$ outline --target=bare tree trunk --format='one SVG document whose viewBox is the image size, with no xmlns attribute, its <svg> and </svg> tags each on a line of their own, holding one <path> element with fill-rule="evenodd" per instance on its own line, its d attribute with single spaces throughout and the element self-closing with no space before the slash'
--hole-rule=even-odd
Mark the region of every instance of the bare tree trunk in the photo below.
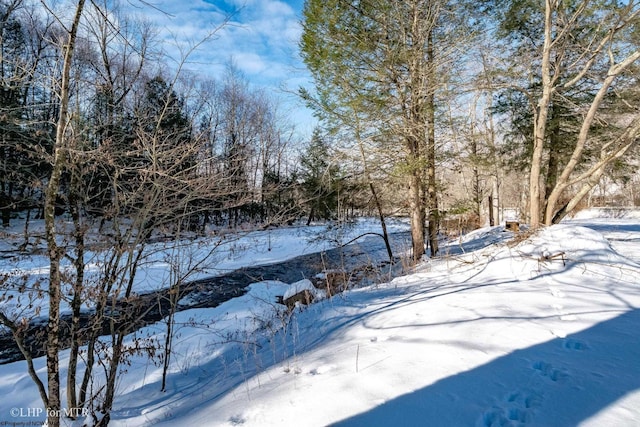
<svg viewBox="0 0 640 427">
<path fill-rule="evenodd" d="M 473 174 L 472 183 L 473 201 L 475 205 L 475 210 L 476 222 L 478 226 L 481 222 L 482 212 L 482 206 L 484 198 L 481 182 L 480 170 L 478 164 L 478 144 L 474 134 L 471 135 L 471 151 L 474 161 L 472 168 L 472 176 Z M 494 216 L 490 212 L 489 217 L 491 218 Z"/>
<path fill-rule="evenodd" d="M 84 239 L 85 235 L 84 226 L 81 220 L 81 207 L 78 193 L 80 186 L 80 180 L 79 173 L 75 168 L 72 172 L 71 187 L 69 194 L 69 205 L 71 212 L 74 225 L 75 243 L 75 258 L 74 262 L 76 275 L 71 304 L 72 316 L 70 331 L 70 351 L 67 378 L 67 404 L 71 418 L 75 420 L 79 409 L 76 390 L 76 378 L 79 354 L 79 348 L 81 344 L 80 333 L 80 314 L 84 277 L 84 260 L 85 244 Z"/>
<path fill-rule="evenodd" d="M 27 364 L 27 368 L 29 375 L 35 383 L 42 401 L 48 407 L 48 399 L 46 387 L 38 375 L 34 367 L 32 354 L 30 350 L 25 347 L 24 339 L 25 329 L 21 326 L 10 320 L 5 314 L 0 311 L 0 323 L 11 330 L 14 339 Z"/>
<path fill-rule="evenodd" d="M 411 232 L 412 239 L 413 261 L 418 263 L 425 251 L 424 242 L 424 206 L 422 201 L 421 192 L 422 183 L 421 176 L 421 171 L 416 170 L 409 176 L 409 209 Z"/>
<path fill-rule="evenodd" d="M 485 53 L 481 53 L 485 79 L 487 84 L 489 107 L 485 108 L 485 115 L 488 122 L 488 137 L 487 141 L 490 153 L 490 159 L 492 163 L 492 182 L 489 206 L 490 226 L 494 226 L 496 222 L 500 222 L 499 208 L 500 204 L 500 174 L 499 161 L 495 141 L 496 136 L 493 115 L 491 108 L 491 104 L 494 98 L 494 94 L 492 88 L 494 84 L 490 75 L 489 65 Z"/>
<path fill-rule="evenodd" d="M 114 331 L 112 338 L 112 353 L 110 362 L 108 365 L 105 394 L 105 397 L 101 408 L 104 415 L 99 424 L 105 426 L 109 423 L 111 410 L 114 401 L 116 382 L 118 375 L 119 364 L 122 357 L 122 352 L 124 344 L 124 337 L 126 336 L 126 332 L 122 331 Z"/>
<path fill-rule="evenodd" d="M 45 194 L 44 213 L 46 238 L 50 263 L 49 284 L 49 319 L 47 329 L 47 349 L 46 354 L 48 389 L 47 414 L 47 423 L 49 427 L 59 427 L 61 407 L 60 400 L 60 384 L 59 361 L 60 339 L 59 341 L 60 325 L 61 282 L 60 260 L 64 254 L 64 249 L 58 246 L 56 239 L 55 212 L 55 206 L 62 174 L 68 159 L 68 142 L 65 134 L 69 121 L 69 101 L 70 73 L 78 28 L 85 1 L 79 0 L 77 4 L 73 23 L 68 35 L 68 41 L 64 48 L 63 72 L 60 87 L 60 108 L 56 131 L 53 166 Z"/>
<path fill-rule="evenodd" d="M 426 110 L 427 115 L 426 119 L 427 123 L 427 172 L 427 180 L 428 208 L 429 212 L 428 219 L 429 243 L 431 256 L 435 257 L 439 250 L 438 244 L 439 216 L 438 198 L 436 174 L 435 121 L 435 97 L 436 77 L 435 72 L 436 65 L 434 56 L 433 37 L 433 28 L 429 28 L 427 38 L 427 71 L 428 75 L 427 80 L 427 101 Z"/>
<path fill-rule="evenodd" d="M 54 152 L 54 162 L 48 185 L 45 192 L 44 211 L 45 231 L 47 242 L 50 266 L 49 277 L 49 317 L 47 329 L 47 352 L 46 350 L 48 390 L 47 412 L 48 416 L 47 422 L 49 426 L 55 427 L 59 426 L 59 416 L 53 416 L 60 412 L 60 386 L 58 352 L 60 347 L 59 342 L 61 287 L 60 263 L 64 249 L 59 247 L 56 240 L 55 213 L 55 205 L 58 193 L 60 179 L 66 162 L 66 151 L 63 146 L 65 143 L 63 133 L 67 123 L 60 120 L 58 124 L 58 135 Z"/>
<path fill-rule="evenodd" d="M 530 226 L 534 229 L 539 227 L 541 222 L 541 193 L 540 184 L 542 164 L 542 159 L 549 106 L 553 89 L 551 70 L 552 24 L 553 0 L 545 0 L 544 39 L 542 57 L 542 66 L 541 70 L 542 84 L 542 95 L 534 109 L 534 120 L 533 151 L 530 169 L 529 190 L 529 204 Z"/>
<path fill-rule="evenodd" d="M 165 324 L 167 325 L 166 332 L 164 351 L 163 367 L 162 372 L 161 391 L 164 392 L 166 391 L 166 382 L 169 368 L 170 364 L 170 360 L 172 352 L 174 317 L 176 310 L 177 301 L 175 301 L 175 296 L 178 292 L 177 290 L 175 295 L 173 292 L 170 295 L 170 312 Z"/>
<path fill-rule="evenodd" d="M 102 407 L 102 412 L 104 413 L 103 426 L 108 423 L 115 396 L 115 392 L 118 375 L 118 370 L 123 355 L 124 343 L 124 339 L 129 332 L 131 332 L 132 325 L 117 327 L 113 319 L 111 320 L 112 341 L 112 356 L 109 362 L 105 388 L 105 396 Z M 124 299 L 127 300 L 131 297 L 136 272 L 143 255 L 145 245 L 141 245 L 137 248 L 131 249 L 127 257 L 128 282 L 124 294 Z M 132 317 L 131 324 L 135 320 Z"/>
<path fill-rule="evenodd" d="M 490 194 L 488 198 L 488 206 L 489 220 L 489 224 L 492 228 L 495 224 L 495 221 L 493 205 L 494 203 L 492 194 Z"/>
</svg>

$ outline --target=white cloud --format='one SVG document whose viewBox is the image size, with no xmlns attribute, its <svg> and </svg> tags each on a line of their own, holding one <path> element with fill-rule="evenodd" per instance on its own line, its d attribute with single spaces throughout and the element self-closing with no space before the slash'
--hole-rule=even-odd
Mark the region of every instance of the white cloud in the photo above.
<svg viewBox="0 0 640 427">
<path fill-rule="evenodd" d="M 157 26 L 166 46 L 167 53 L 177 61 L 181 60 L 183 55 L 190 47 L 202 40 L 213 30 L 217 28 L 230 16 L 228 23 L 209 40 L 192 53 L 185 68 L 194 73 L 205 77 L 220 78 L 228 62 L 233 60 L 236 65 L 255 86 L 269 91 L 291 103 L 293 98 L 282 93 L 282 86 L 295 91 L 301 81 L 309 81 L 309 76 L 299 58 L 298 43 L 301 33 L 300 18 L 303 0 L 199 0 L 192 1 L 154 0 L 155 9 L 149 7 L 131 8 L 134 12 L 143 15 Z M 300 110 L 301 106 L 297 104 L 296 109 Z"/>
<path fill-rule="evenodd" d="M 267 65 L 259 55 L 255 53 L 251 52 L 240 52 L 233 54 L 233 59 L 236 64 L 240 70 L 249 75 L 257 74 L 267 69 Z"/>
<path fill-rule="evenodd" d="M 276 16 L 284 16 L 289 15 L 294 16 L 295 14 L 294 10 L 287 4 L 283 2 L 279 1 L 266 1 L 261 3 L 265 12 L 269 15 Z"/>
<path fill-rule="evenodd" d="M 233 56 L 245 72 L 267 80 L 287 77 L 281 73 L 270 72 L 271 68 L 302 67 L 298 62 L 297 45 L 301 30 L 296 11 L 291 5 L 279 0 L 233 0 L 225 2 L 216 1 L 215 4 L 202 0 L 187 2 L 180 2 L 169 0 L 156 1 L 157 10 L 145 8 L 145 15 L 163 30 L 162 33 L 169 45 L 175 45 L 176 41 L 187 46 L 205 38 L 209 32 L 224 23 L 225 13 L 235 10 L 228 24 L 217 32 L 213 40 L 209 41 L 196 53 L 196 63 L 225 63 Z M 180 55 L 178 48 L 168 48 L 172 55 Z M 273 86 L 278 86 L 280 82 L 272 81 Z M 300 2 L 296 0 L 295 5 L 299 8 Z M 263 80 L 262 84 L 270 83 Z"/>
</svg>

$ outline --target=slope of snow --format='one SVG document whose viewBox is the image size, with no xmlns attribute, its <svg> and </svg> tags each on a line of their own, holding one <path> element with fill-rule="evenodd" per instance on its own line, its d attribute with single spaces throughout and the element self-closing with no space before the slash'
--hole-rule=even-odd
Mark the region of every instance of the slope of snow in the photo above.
<svg viewBox="0 0 640 427">
<path fill-rule="evenodd" d="M 249 293 L 212 309 L 199 309 L 178 313 L 175 323 L 179 325 L 166 392 L 160 392 L 160 367 L 144 356 L 133 357 L 120 381 L 111 426 L 328 426 L 573 426 L 640 426 L 640 341 L 637 333 L 640 322 L 640 222 L 633 219 L 573 219 L 516 242 L 498 227 L 480 230 L 452 244 L 444 258 L 425 261 L 411 274 L 384 284 L 350 291 L 291 314 L 275 303 L 276 296 L 286 294 L 288 285 L 271 281 L 251 285 Z M 23 362 L 0 366 L 0 395 L 11 397 L 0 400 L 0 421 L 30 421 L 9 416 L 11 408 L 39 407 L 37 392 L 26 375 Z M 163 340 L 162 322 L 139 331 L 138 335 Z M 36 369 L 44 376 L 44 362 L 38 359 Z"/>
<path fill-rule="evenodd" d="M 640 319 L 640 265 L 614 251 L 599 232 L 570 224 L 548 228 L 536 236 L 511 247 L 503 244 L 458 257 L 425 263 L 418 272 L 375 288 L 359 289 L 316 305 L 294 316 L 285 337 L 280 331 L 271 340 L 286 343 L 289 357 L 262 371 L 245 375 L 237 386 L 221 393 L 215 386 L 222 375 L 214 370 L 189 389 L 180 389 L 181 405 L 172 407 L 175 395 L 168 395 L 142 417 L 124 417 L 118 425 L 237 425 L 258 426 L 309 425 L 381 426 L 396 425 L 464 426 L 543 425 L 638 425 L 640 421 L 640 343 L 635 329 Z M 273 358 L 259 351 L 251 357 L 254 365 Z M 124 399 L 143 402 L 141 394 L 133 392 Z M 564 253 L 564 258 L 546 259 Z"/>
</svg>

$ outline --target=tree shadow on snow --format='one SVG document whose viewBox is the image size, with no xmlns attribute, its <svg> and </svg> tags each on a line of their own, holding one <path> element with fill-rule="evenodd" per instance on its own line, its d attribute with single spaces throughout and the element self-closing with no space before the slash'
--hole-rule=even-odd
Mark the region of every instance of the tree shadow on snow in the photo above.
<svg viewBox="0 0 640 427">
<path fill-rule="evenodd" d="M 431 385 L 386 402 L 368 411 L 338 422 L 333 426 L 474 426 L 478 427 L 536 425 L 551 427 L 576 426 L 640 387 L 640 342 L 636 333 L 640 320 L 640 309 L 635 309 L 580 332 L 510 353 L 479 367 L 442 379 Z"/>
<path fill-rule="evenodd" d="M 637 223 L 621 223 L 613 222 L 609 223 L 595 222 L 587 220 L 568 220 L 566 224 L 585 227 L 593 230 L 603 234 L 615 232 L 618 233 L 636 233 L 640 232 L 640 221 Z"/>
</svg>

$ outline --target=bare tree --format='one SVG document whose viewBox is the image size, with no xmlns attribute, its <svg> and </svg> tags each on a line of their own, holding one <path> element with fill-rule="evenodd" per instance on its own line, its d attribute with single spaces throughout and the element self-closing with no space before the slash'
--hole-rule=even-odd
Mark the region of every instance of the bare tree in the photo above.
<svg viewBox="0 0 640 427">
<path fill-rule="evenodd" d="M 105 207 L 111 203 L 107 176 L 113 172 L 113 167 L 104 159 L 113 159 L 119 146 L 122 132 L 118 132 L 130 93 L 135 88 L 145 64 L 152 57 L 148 50 L 151 42 L 149 26 L 143 23 L 138 28 L 124 16 L 119 17 L 117 27 L 110 16 L 117 16 L 117 11 L 94 3 L 86 23 L 87 48 L 80 50 L 77 61 L 79 69 L 83 69 L 89 74 L 85 79 L 80 78 L 83 74 L 79 71 L 76 85 L 78 105 L 87 101 L 79 92 L 95 93 L 92 110 L 84 113 L 93 119 L 93 127 L 85 128 L 83 134 L 92 136 L 75 145 L 83 148 L 76 151 L 68 167 L 70 176 L 68 204 L 74 222 L 75 236 L 75 283 L 72 289 L 70 337 L 70 353 L 67 380 L 67 404 L 72 418 L 79 413 L 86 403 L 88 382 L 93 372 L 93 363 L 87 363 L 82 383 L 77 382 L 77 370 L 84 333 L 80 321 L 81 307 L 90 297 L 90 291 L 84 282 L 86 232 L 92 229 L 92 218 L 99 214 L 104 221 L 111 213 Z M 98 324 L 102 316 L 98 313 L 94 320 Z M 97 46 L 98 50 L 92 50 L 87 46 Z M 93 358 L 91 349 L 88 354 L 89 360 Z M 135 38 L 132 33 L 139 34 Z"/>
<path fill-rule="evenodd" d="M 624 155 L 638 138 L 636 119 L 623 123 L 608 122 L 614 127 L 620 127 L 618 134 L 600 146 L 600 156 L 584 173 L 574 174 L 584 159 L 583 154 L 588 145 L 593 145 L 593 129 L 601 114 L 602 106 L 612 89 L 640 58 L 636 40 L 628 34 L 627 29 L 639 23 L 640 4 L 635 1 L 608 7 L 604 10 L 590 0 L 575 1 L 568 5 L 555 0 L 545 0 L 540 72 L 542 92 L 535 105 L 534 114 L 533 150 L 531 159 L 530 182 L 530 220 L 532 227 L 557 222 L 579 202 L 598 181 L 606 165 Z M 582 119 L 570 158 L 563 167 L 549 194 L 543 195 L 540 187 L 543 155 L 549 120 L 549 113 L 553 95 L 581 85 L 590 85 L 592 89 L 587 101 L 578 111 Z M 559 207 L 559 199 L 567 189 L 574 184 L 581 184 L 582 188 Z M 576 32 L 588 26 L 593 29 L 586 38 L 575 37 Z M 546 200 L 544 212 L 541 203 L 544 196 Z"/>
<path fill-rule="evenodd" d="M 47 410 L 47 424 L 53 427 L 59 426 L 61 413 L 59 357 L 60 345 L 60 316 L 61 292 L 62 281 L 61 276 L 60 261 L 64 255 L 64 248 L 58 246 L 55 216 L 56 200 L 59 192 L 61 176 L 68 161 L 70 147 L 69 128 L 70 121 L 69 106 L 72 62 L 80 21 L 84 8 L 85 0 L 79 0 L 76 5 L 72 25 L 66 32 L 66 39 L 63 48 L 63 69 L 60 83 L 59 110 L 53 154 L 52 169 L 45 193 L 44 215 L 45 223 L 45 230 L 50 264 L 49 283 L 49 317 L 47 335 L 47 367 L 48 395 L 45 403 Z"/>
</svg>

